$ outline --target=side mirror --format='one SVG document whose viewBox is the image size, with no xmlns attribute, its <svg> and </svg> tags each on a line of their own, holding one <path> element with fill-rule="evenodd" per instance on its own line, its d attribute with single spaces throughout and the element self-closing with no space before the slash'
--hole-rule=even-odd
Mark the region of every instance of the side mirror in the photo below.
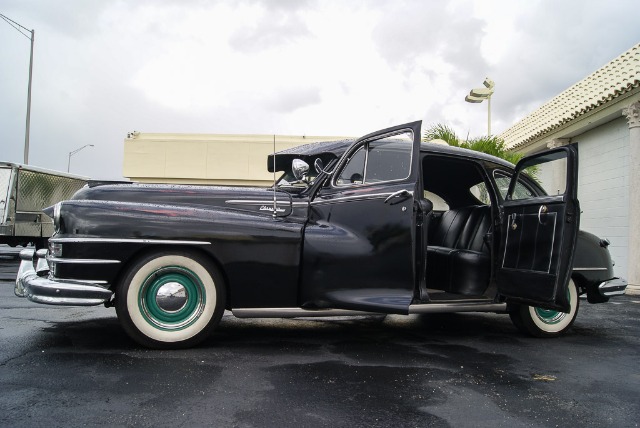
<svg viewBox="0 0 640 428">
<path fill-rule="evenodd" d="M 292 165 L 292 170 L 294 177 L 298 180 L 303 180 L 309 170 L 309 165 L 304 161 L 297 158 L 293 160 Z"/>
</svg>

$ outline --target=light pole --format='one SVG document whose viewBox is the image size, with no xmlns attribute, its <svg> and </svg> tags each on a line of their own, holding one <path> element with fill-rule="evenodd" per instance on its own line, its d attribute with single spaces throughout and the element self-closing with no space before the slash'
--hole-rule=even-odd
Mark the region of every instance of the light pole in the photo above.
<svg viewBox="0 0 640 428">
<path fill-rule="evenodd" d="M 28 86 L 27 102 L 26 125 L 25 137 L 24 156 L 24 164 L 28 164 L 29 150 L 30 126 L 31 96 L 32 79 L 33 61 L 33 54 L 35 31 L 33 30 L 29 30 L 16 22 L 12 20 L 4 15 L 0 14 L 0 17 L 26 37 L 30 39 L 31 44 L 30 53 L 29 75 Z M 31 34 L 29 36 L 22 31 L 23 30 Z"/>
<path fill-rule="evenodd" d="M 475 88 L 470 91 L 470 94 L 465 97 L 465 101 L 472 103 L 480 103 L 487 99 L 488 102 L 488 125 L 487 123 L 488 130 L 487 134 L 491 137 L 491 97 L 494 92 L 495 82 L 488 77 L 483 81 L 484 88 Z"/>
<path fill-rule="evenodd" d="M 85 148 L 88 147 L 94 147 L 94 145 L 92 144 L 87 144 L 77 149 L 70 152 L 69 151 L 68 160 L 68 165 L 67 172 L 70 172 L 70 164 L 71 156 L 79 152 Z"/>
</svg>

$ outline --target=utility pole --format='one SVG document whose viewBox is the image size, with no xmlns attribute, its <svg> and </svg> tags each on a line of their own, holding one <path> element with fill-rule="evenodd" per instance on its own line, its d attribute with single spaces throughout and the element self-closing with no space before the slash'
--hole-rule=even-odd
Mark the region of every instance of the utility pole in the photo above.
<svg viewBox="0 0 640 428">
<path fill-rule="evenodd" d="M 31 100 L 32 77 L 33 63 L 33 56 L 35 33 L 34 29 L 30 30 L 9 18 L 4 15 L 0 14 L 0 17 L 19 32 L 30 40 L 30 59 L 29 70 L 28 87 L 27 102 L 26 125 L 25 135 L 24 156 L 24 164 L 28 164 L 29 150 L 30 128 Z M 25 32 L 29 33 L 30 35 L 25 34 Z"/>
<path fill-rule="evenodd" d="M 31 39 L 30 58 L 29 71 L 28 88 L 27 103 L 26 126 L 25 136 L 24 157 L 24 163 L 27 164 L 29 163 L 29 151 L 30 129 L 31 102 L 32 75 L 33 65 L 33 51 L 34 45 L 35 31 L 31 29 Z"/>
</svg>

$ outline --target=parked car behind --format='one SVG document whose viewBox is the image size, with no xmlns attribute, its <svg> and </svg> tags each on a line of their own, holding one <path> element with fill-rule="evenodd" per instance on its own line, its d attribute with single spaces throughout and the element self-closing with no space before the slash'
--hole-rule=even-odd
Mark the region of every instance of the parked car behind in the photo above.
<svg viewBox="0 0 640 428">
<path fill-rule="evenodd" d="M 69 199 L 44 211 L 53 218 L 56 229 L 47 251 L 24 251 L 15 294 L 40 303 L 59 305 L 113 305 L 124 328 L 135 341 L 152 348 L 177 348 L 195 345 L 211 334 L 227 308 L 237 317 L 304 317 L 380 313 L 403 314 L 474 311 L 508 313 L 516 326 L 525 333 L 546 337 L 559 336 L 571 326 L 578 312 L 580 294 L 586 294 L 589 302 L 600 303 L 625 292 L 626 280 L 615 277 L 606 241 L 579 229 L 580 208 L 577 198 L 577 148 L 571 145 L 524 158 L 517 166 L 485 154 L 420 141 L 420 121 L 378 131 L 355 140 L 305 145 L 268 158 L 268 169 L 283 172 L 277 183 L 270 189 L 121 183 L 91 183 Z"/>
</svg>

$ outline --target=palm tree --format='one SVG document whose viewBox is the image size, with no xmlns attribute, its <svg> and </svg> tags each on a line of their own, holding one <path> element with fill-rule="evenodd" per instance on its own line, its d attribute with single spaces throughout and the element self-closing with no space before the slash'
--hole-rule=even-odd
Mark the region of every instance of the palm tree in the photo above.
<svg viewBox="0 0 640 428">
<path fill-rule="evenodd" d="M 443 124 L 435 124 L 426 130 L 423 135 L 423 141 L 427 142 L 435 140 L 442 140 L 451 146 L 464 148 L 489 154 L 516 164 L 518 160 L 522 158 L 522 155 L 508 150 L 505 145 L 504 140 L 496 136 L 488 136 L 478 137 L 464 141 L 460 139 L 452 128 Z"/>
<path fill-rule="evenodd" d="M 446 125 L 438 123 L 438 124 L 433 125 L 424 132 L 422 141 L 427 142 L 435 140 L 441 140 L 445 141 L 448 145 L 456 147 L 460 147 L 460 140 L 453 129 Z"/>
</svg>

